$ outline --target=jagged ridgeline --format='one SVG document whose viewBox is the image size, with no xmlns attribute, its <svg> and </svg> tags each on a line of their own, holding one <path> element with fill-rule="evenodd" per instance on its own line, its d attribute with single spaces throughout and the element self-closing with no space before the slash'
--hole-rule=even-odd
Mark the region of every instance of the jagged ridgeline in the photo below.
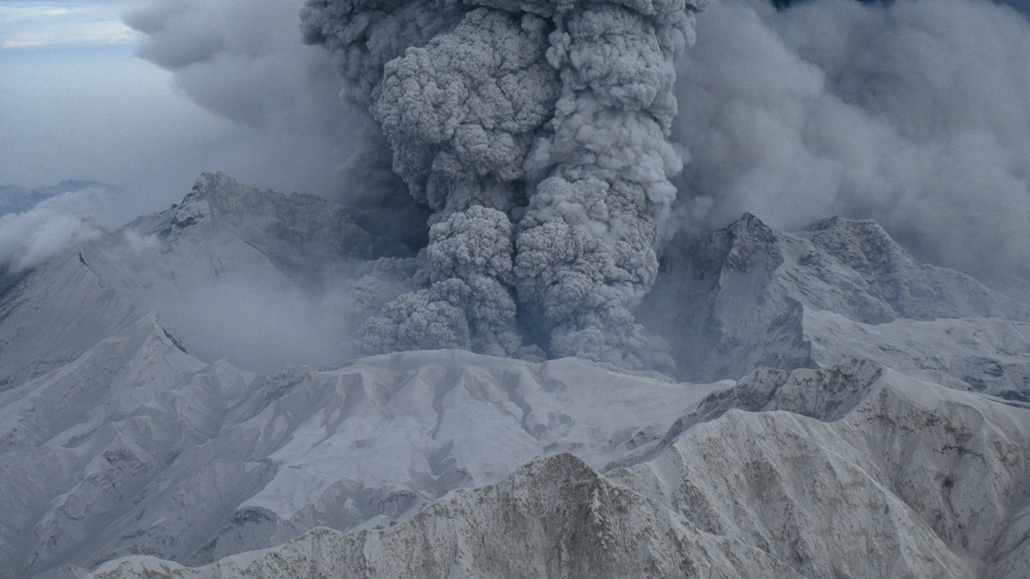
<svg viewBox="0 0 1030 579">
<path fill-rule="evenodd" d="M 873 222 L 830 219 L 794 233 L 776 231 L 749 214 L 724 229 L 671 240 L 655 287 L 637 310 L 637 319 L 668 340 L 690 384 L 568 357 L 539 363 L 452 350 L 395 353 L 347 361 L 350 351 L 316 350 L 338 334 L 305 327 L 309 311 L 336 330 L 370 316 L 407 291 L 418 260 L 356 225 L 344 209 L 314 196 L 250 189 L 221 174 L 205 174 L 180 204 L 73 247 L 20 277 L 0 297 L 0 514 L 0 578 L 79 578 L 90 568 L 100 577 L 262 577 L 277 576 L 558 577 L 720 576 L 731 577 L 1025 577 L 1030 557 L 1030 309 L 956 272 L 918 263 Z M 307 359 L 325 367 L 291 366 Z"/>
<path fill-rule="evenodd" d="M 506 357 L 577 356 L 633 368 L 671 368 L 672 360 L 635 320 L 630 310 L 655 283 L 657 232 L 677 194 L 669 179 L 682 169 L 681 159 L 667 140 L 676 111 L 674 59 L 694 41 L 694 16 L 709 0 L 619 0 L 592 2 L 489 0 L 458 2 L 451 0 L 310 0 L 301 14 L 307 42 L 327 47 L 341 76 L 348 81 L 347 97 L 370 108 L 393 149 L 393 166 L 417 201 L 434 211 L 422 286 L 393 300 L 361 329 L 361 343 L 370 352 L 457 347 Z"/>
</svg>

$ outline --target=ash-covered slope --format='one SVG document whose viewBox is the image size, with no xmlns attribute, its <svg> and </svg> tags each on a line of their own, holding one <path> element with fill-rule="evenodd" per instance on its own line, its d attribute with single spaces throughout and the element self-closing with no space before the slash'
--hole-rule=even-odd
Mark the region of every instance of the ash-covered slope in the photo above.
<svg viewBox="0 0 1030 579">
<path fill-rule="evenodd" d="M 407 251 L 360 229 L 342 208 L 312 195 L 285 195 L 246 187 L 221 174 L 204 174 L 179 206 L 138 219 L 115 232 L 86 242 L 31 271 L 0 270 L 0 392 L 73 361 L 94 344 L 127 326 L 151 309 L 161 316 L 164 324 L 193 353 L 210 362 L 222 356 L 246 363 L 255 356 L 245 356 L 244 347 L 273 341 L 261 335 L 247 343 L 244 332 L 274 330 L 283 336 L 273 344 L 282 352 L 261 352 L 273 361 L 265 366 L 276 372 L 288 362 L 314 363 L 329 359 L 341 362 L 353 357 L 347 341 L 347 314 L 356 309 L 338 297 L 350 276 L 361 264 L 380 255 Z M 301 313 L 313 318 L 336 313 L 342 320 L 325 321 L 327 327 L 338 327 L 336 348 L 306 358 L 302 353 L 331 332 L 328 328 L 315 328 L 305 333 L 289 327 L 302 325 Z M 234 337 L 230 326 L 235 326 L 242 332 Z M 287 311 L 276 319 L 276 310 Z"/>
<path fill-rule="evenodd" d="M 671 507 L 707 532 L 739 538 L 766 551 L 808 577 L 1021 577 L 1030 569 L 1030 413 L 979 396 L 921 382 L 864 362 L 851 362 L 826 370 L 798 370 L 791 373 L 759 372 L 742 381 L 733 391 L 712 397 L 701 407 L 723 407 L 721 416 L 688 429 L 652 461 L 610 473 L 611 478 Z"/>
<path fill-rule="evenodd" d="M 199 569 L 185 568 L 152 558 L 133 558 L 108 564 L 91 576 L 97 579 L 157 578 L 342 577 L 382 578 L 395 577 L 505 578 L 516 577 L 698 577 L 800 577 L 789 568 L 763 552 L 738 541 L 701 532 L 688 521 L 657 502 L 613 484 L 572 454 L 561 454 L 532 462 L 500 484 L 472 491 L 458 491 L 426 509 L 409 522 L 392 529 L 344 534 L 321 528 L 271 551 L 239 555 Z"/>
<path fill-rule="evenodd" d="M 416 259 L 374 257 L 394 250 L 353 225 L 346 213 L 322 200 L 250 190 L 220 175 L 205 175 L 181 205 L 93 241 L 11 280 L 0 301 L 0 532 L 0 578 L 76 574 L 118 556 L 142 554 L 193 566 L 280 544 L 319 526 L 366 533 L 341 540 L 348 545 L 426 546 L 420 572 L 487 574 L 540 563 L 528 555 L 508 564 L 482 535 L 486 527 L 525 533 L 527 550 L 574 575 L 577 556 L 620 574 L 652 568 L 674 576 L 683 560 L 718 574 L 826 574 L 841 537 L 818 525 L 843 503 L 848 519 L 879 526 L 870 544 L 914 554 L 876 564 L 929 576 L 961 559 L 956 576 L 982 568 L 1026 570 L 1025 427 L 1027 414 L 972 393 L 949 394 L 864 363 L 832 371 L 758 372 L 735 385 L 730 381 L 702 386 L 616 372 L 572 358 L 536 364 L 457 351 L 426 351 L 366 358 L 317 370 L 298 366 L 261 375 L 219 360 L 197 329 L 196 317 L 214 316 L 222 342 L 248 345 L 272 339 L 241 325 L 258 305 L 281 311 L 298 292 L 362 296 L 338 308 L 314 309 L 327 322 L 344 326 L 355 310 L 371 313 L 402 290 Z M 1025 309 L 954 273 L 920 266 L 901 253 L 886 265 L 864 252 L 868 266 L 844 250 L 867 243 L 860 230 L 835 249 L 826 226 L 803 234 L 768 233 L 765 246 L 740 233 L 695 259 L 708 269 L 667 264 L 667 312 L 688 312 L 678 322 L 700 323 L 696 312 L 716 312 L 757 353 L 799 348 L 805 356 L 779 358 L 779 366 L 832 364 L 853 350 L 919 377 L 938 373 L 946 384 L 968 390 L 971 383 L 955 361 L 975 360 L 970 351 L 1005 363 L 994 378 L 1009 381 L 1028 356 L 1017 340 L 1025 330 Z M 803 486 L 820 472 L 794 434 L 858 465 L 846 484 L 831 476 L 816 494 L 743 482 L 766 471 L 715 470 L 702 486 L 711 515 L 688 514 L 655 486 L 672 489 L 684 439 L 699 446 L 683 453 L 725 453 L 723 470 L 746 458 L 740 449 L 768 449 L 772 472 Z M 895 389 L 931 404 L 934 409 L 864 426 L 855 412 Z M 917 500 L 932 490 L 962 486 L 947 477 L 972 476 L 991 492 L 945 505 Z M 787 295 L 801 305 L 801 324 L 779 342 L 770 328 Z M 582 528 L 633 538 L 629 546 L 651 549 L 595 553 Z M 297 318 L 283 317 L 274 334 L 297 349 L 271 353 L 295 362 L 314 347 L 290 335 Z M 447 493 L 499 483 L 533 458 L 566 452 L 577 456 L 537 464 L 490 491 Z M 604 512 L 631 514 L 592 523 L 584 492 L 597 489 Z M 320 532 L 321 543 L 291 543 L 312 557 L 324 555 L 332 533 Z M 871 513 L 885 504 L 896 510 L 885 528 Z M 219 314 L 208 301 L 227 287 L 226 299 L 215 305 L 243 318 Z M 923 464 L 917 478 L 896 478 L 898 468 Z M 960 461 L 979 456 L 986 460 L 986 475 Z M 659 484 L 645 477 L 647 464 L 662 465 Z M 712 357 L 722 365 L 743 350 L 728 349 Z M 375 564 L 383 570 L 408 563 L 391 556 Z M 581 481 L 565 492 L 552 473 Z M 857 424 L 845 434 L 824 430 L 848 420 Z M 933 290 L 939 304 L 923 307 L 918 296 Z M 537 519 L 568 504 L 545 529 Z M 810 513 L 801 519 L 769 514 L 770 510 Z M 419 522 L 402 523 L 441 499 Z M 255 287 L 277 301 L 253 302 Z M 883 452 L 912 448 L 901 460 Z M 775 249 L 782 259 L 759 268 Z M 974 518 L 967 503 L 994 519 Z M 816 258 L 790 258 L 804 248 Z"/>
<path fill-rule="evenodd" d="M 91 346 L 144 317 L 147 310 L 139 307 L 105 285 L 89 267 L 81 253 L 75 251 L 54 259 L 34 272 L 6 280 L 10 285 L 0 296 L 0 392 L 56 369 L 78 358 Z"/>
<path fill-rule="evenodd" d="M 714 394 L 684 420 L 695 424 L 669 437 L 652 459 L 601 474 L 570 454 L 537 459 L 496 486 L 450 494 L 397 527 L 345 535 L 321 529 L 271 550 L 234 556 L 195 570 L 140 556 L 105 564 L 93 578 L 124 579 L 131 577 L 238 578 L 277 576 L 398 577 L 628 577 L 990 577 L 1004 579 L 1024 577 L 1030 566 L 1030 412 L 965 393 L 908 378 L 867 362 L 853 361 L 831 369 L 755 373 L 732 389 Z"/>
<path fill-rule="evenodd" d="M 407 249 L 370 234 L 356 225 L 344 208 L 312 195 L 294 194 L 288 197 L 278 193 L 247 187 L 220 173 L 201 176 L 181 203 L 165 211 L 139 218 L 113 234 L 87 244 L 80 249 L 92 269 L 113 289 L 142 305 L 159 310 L 165 303 L 194 297 L 214 284 L 234 280 L 288 293 L 291 289 L 319 285 L 334 275 L 351 270 L 358 263 L 385 255 L 403 254 Z"/>
<path fill-rule="evenodd" d="M 761 366 L 787 368 L 828 366 L 853 356 L 869 358 L 903 372 L 957 388 L 978 390 L 1026 402 L 1030 397 L 1030 306 L 991 290 L 959 272 L 919 263 L 875 223 L 837 218 L 816 223 L 805 231 L 790 233 L 774 231 L 753 216 L 746 215 L 726 229 L 673 239 L 666 249 L 660 280 L 640 309 L 640 318 L 671 341 L 680 374 L 691 380 L 735 379 Z"/>
<path fill-rule="evenodd" d="M 137 219 L 125 228 L 144 238 L 155 236 L 166 245 L 166 251 L 187 252 L 200 243 L 211 247 L 219 243 L 243 244 L 260 253 L 278 269 L 289 275 L 306 278 L 348 259 L 366 260 L 387 255 L 401 254 L 409 250 L 395 242 L 370 234 L 355 224 L 350 215 L 340 206 L 313 195 L 295 193 L 289 196 L 245 186 L 221 173 L 206 173 L 200 177 L 181 203 L 168 210 Z M 218 263 L 212 272 L 216 275 L 224 274 Z"/>
<path fill-rule="evenodd" d="M 574 451 L 599 469 L 637 446 L 661 438 L 676 418 L 707 393 L 727 386 L 690 388 L 612 373 L 572 359 L 537 365 L 458 352 L 427 352 L 369 358 L 334 372 L 295 371 L 272 378 L 255 377 L 222 363 L 205 366 L 139 325 L 100 344 L 70 366 L 1 395 L 3 474 L 0 489 L 6 512 L 5 573 L 28 576 L 66 562 L 87 567 L 122 553 L 147 553 L 184 562 L 201 563 L 240 551 L 274 545 L 321 524 L 345 530 L 404 520 L 452 489 L 494 483 L 534 456 L 564 450 Z"/>
<path fill-rule="evenodd" d="M 571 358 L 538 365 L 453 351 L 408 353 L 364 359 L 339 370 L 316 372 L 299 368 L 268 378 L 237 370 L 223 361 L 208 365 L 186 353 L 150 312 L 143 312 L 69 362 L 0 395 L 0 501 L 7 516 L 0 523 L 0 576 L 27 577 L 66 565 L 88 568 L 116 556 L 138 552 L 195 564 L 242 551 L 276 545 L 320 524 L 343 530 L 384 525 L 407 518 L 450 490 L 497 482 L 535 455 L 572 450 L 599 469 L 643 444 L 659 440 L 677 418 L 708 393 L 730 385 L 691 387 L 611 372 Z M 65 266 L 87 269 L 76 257 Z"/>
</svg>

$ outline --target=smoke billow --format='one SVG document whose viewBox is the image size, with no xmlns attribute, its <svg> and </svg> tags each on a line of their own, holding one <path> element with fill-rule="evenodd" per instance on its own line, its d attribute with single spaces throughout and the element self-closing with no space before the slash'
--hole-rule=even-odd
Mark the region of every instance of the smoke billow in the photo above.
<svg viewBox="0 0 1030 579">
<path fill-rule="evenodd" d="M 781 12 L 762 0 L 725 0 L 699 17 L 699 42 L 678 64 L 677 96 L 681 106 L 672 133 L 690 152 L 692 161 L 676 181 L 680 201 L 673 227 L 719 227 L 749 211 L 776 228 L 800 228 L 819 218 L 836 215 L 874 219 L 921 259 L 961 270 L 1018 296 L 1030 277 L 1030 22 L 1011 8 L 980 0 L 900 0 L 890 3 L 863 4 L 853 0 L 796 2 Z"/>
<path fill-rule="evenodd" d="M 535 347 L 522 345 L 515 312 L 551 327 L 549 347 L 553 355 L 573 355 L 635 367 L 668 365 L 629 311 L 653 283 L 657 272 L 656 245 L 659 227 L 668 215 L 677 191 L 669 181 L 682 167 L 679 156 L 667 140 L 676 111 L 674 61 L 693 38 L 693 14 L 707 2 L 662 1 L 565 3 L 497 0 L 462 4 L 440 0 L 402 2 L 310 0 L 302 14 L 308 42 L 326 45 L 342 77 L 350 81 L 352 99 L 369 107 L 393 147 L 393 166 L 415 198 L 434 210 L 425 270 L 428 288 L 397 299 L 364 326 L 362 341 L 373 350 L 384 351 L 428 346 L 404 335 L 431 335 L 432 347 L 461 347 L 510 355 L 535 355 Z M 406 331 L 405 324 L 417 324 L 419 332 Z"/>
<path fill-rule="evenodd" d="M 186 296 L 166 295 L 148 303 L 159 315 L 163 323 L 180 337 L 191 354 L 208 361 L 224 359 L 240 369 L 274 375 L 290 365 L 336 366 L 358 355 L 352 340 L 354 330 L 348 319 L 359 305 L 354 304 L 357 293 L 345 277 L 334 279 L 317 289 L 272 283 L 246 270 L 199 284 L 191 290 L 195 293 Z"/>
</svg>

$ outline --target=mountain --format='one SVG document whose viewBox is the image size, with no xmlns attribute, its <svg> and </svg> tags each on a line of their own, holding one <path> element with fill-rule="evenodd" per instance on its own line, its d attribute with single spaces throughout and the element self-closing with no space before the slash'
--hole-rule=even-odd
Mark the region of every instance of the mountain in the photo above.
<svg viewBox="0 0 1030 579">
<path fill-rule="evenodd" d="M 177 329 L 154 310 L 176 313 L 169 305 L 199 307 L 200 293 L 233 276 L 286 293 L 313 283 L 320 271 L 309 264 L 329 262 L 342 268 L 376 255 L 376 239 L 352 225 L 342 211 L 316 198 L 290 197 L 244 188 L 224 176 L 206 175 L 178 207 L 139 220 L 99 240 L 93 240 L 19 278 L 0 300 L 0 370 L 6 382 L 0 399 L 0 500 L 8 516 L 0 524 L 3 576 L 28 576 L 67 565 L 90 567 L 112 557 L 139 552 L 204 563 L 227 554 L 278 544 L 320 524 L 344 530 L 403 520 L 454 488 L 495 483 L 538 454 L 573 449 L 600 467 L 646 441 L 660 438 L 678 413 L 700 397 L 727 384 L 687 389 L 653 378 L 620 375 L 574 359 L 538 365 L 455 352 L 424 352 L 365 359 L 326 372 L 298 366 L 266 377 L 193 351 L 189 324 Z M 607 408 L 623 406 L 619 420 L 604 417 Z M 382 455 L 407 458 L 383 462 Z"/>
<path fill-rule="evenodd" d="M 773 230 L 752 215 L 746 215 L 723 230 L 676 237 L 666 248 L 657 284 L 638 310 L 642 322 L 668 339 L 683 379 L 698 381 L 738 378 L 760 367 L 780 368 L 825 367 L 855 356 L 870 359 L 911 375 L 957 388 L 979 391 L 1025 403 L 1030 401 L 1030 306 L 988 289 L 971 278 L 955 271 L 919 263 L 874 222 L 836 218 L 815 223 L 805 231 L 786 233 Z"/>
<path fill-rule="evenodd" d="M 637 312 L 670 341 L 681 372 L 701 377 L 685 383 L 655 374 L 629 374 L 573 358 L 537 363 L 442 350 L 358 358 L 339 338 L 378 306 L 410 285 L 416 261 L 408 249 L 360 229 L 345 210 L 316 197 L 252 190 L 220 174 L 205 174 L 180 204 L 77 246 L 32 270 L 4 278 L 0 295 L 0 542 L 0 578 L 175 576 L 339 575 L 344 576 L 594 576 L 1023 577 L 1030 568 L 1030 414 L 1025 405 L 1029 309 L 957 273 L 919 264 L 872 223 L 832 219 L 797 233 L 776 232 L 749 216 L 725 230 L 677 239 L 666 253 L 656 292 Z"/>
<path fill-rule="evenodd" d="M 326 529 L 314 531 L 273 549 L 229 557 L 194 570 L 150 557 L 132 557 L 104 564 L 92 577 L 97 579 L 152 578 L 241 578 L 275 576 L 336 577 L 636 577 L 992 577 L 997 579 L 1024 577 L 1030 561 L 1030 412 L 906 377 L 866 362 L 855 361 L 827 370 L 798 370 L 792 373 L 760 372 L 704 400 L 701 420 L 673 437 L 653 459 L 602 473 L 569 452 L 536 459 L 496 485 L 451 493 L 396 527 L 343 534 Z"/>
<path fill-rule="evenodd" d="M 7 573 L 39 571 L 65 561 L 90 566 L 110 556 L 138 551 L 201 562 L 223 554 L 274 544 L 321 523 L 343 529 L 406 517 L 453 488 L 495 482 L 541 452 L 573 448 L 602 466 L 621 451 L 662 435 L 676 414 L 712 388 L 687 389 L 649 379 L 620 376 L 572 359 L 536 365 L 457 352 L 428 352 L 371 358 L 332 372 L 293 371 L 269 379 L 239 371 L 223 362 L 206 365 L 186 353 L 150 312 L 98 343 L 66 366 L 0 394 L 3 498 Z M 604 417 L 622 401 L 619 420 Z M 66 265 L 88 271 L 77 259 Z"/>
<path fill-rule="evenodd" d="M 164 211 L 135 220 L 110 234 L 83 243 L 62 259 L 54 260 L 26 279 L 25 285 L 36 289 L 15 290 L 33 300 L 50 300 L 30 307 L 45 311 L 60 306 L 62 299 L 85 299 L 74 311 L 83 312 L 97 299 L 82 293 L 66 297 L 47 294 L 60 276 L 88 276 L 98 287 L 139 308 L 156 312 L 164 325 L 189 350 L 209 362 L 222 358 L 244 368 L 273 374 L 289 363 L 317 365 L 342 363 L 357 354 L 347 340 L 351 325 L 360 323 L 365 312 L 354 302 L 355 285 L 375 257 L 392 256 L 381 261 L 407 263 L 408 248 L 360 229 L 342 207 L 312 195 L 286 195 L 246 187 L 220 173 L 203 175 L 182 202 Z M 34 332 L 32 318 L 14 323 L 0 322 L 0 332 Z M 23 339 L 19 345 L 29 352 L 47 352 L 50 346 Z M 91 322 L 102 333 L 110 330 L 106 321 Z M 6 379 L 7 365 L 0 360 L 0 380 Z M 8 301 L 0 300 L 1 313 Z M 89 273 L 78 271 L 81 264 Z"/>
</svg>

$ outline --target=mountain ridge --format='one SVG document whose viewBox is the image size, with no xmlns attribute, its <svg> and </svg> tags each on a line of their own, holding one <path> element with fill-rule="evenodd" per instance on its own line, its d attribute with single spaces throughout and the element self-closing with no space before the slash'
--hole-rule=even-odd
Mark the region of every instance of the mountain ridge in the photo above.
<svg viewBox="0 0 1030 579">
<path fill-rule="evenodd" d="M 797 233 L 776 232 L 748 215 L 726 230 L 673 240 L 655 289 L 637 315 L 671 343 L 681 366 L 713 379 L 682 382 L 572 358 L 537 363 L 450 350 L 397 353 L 361 358 L 342 348 L 305 365 L 297 353 L 312 346 L 286 333 L 303 318 L 278 317 L 250 332 L 225 333 L 237 313 L 258 307 L 284 311 L 298 295 L 342 328 L 412 285 L 417 258 L 376 256 L 376 241 L 335 208 L 315 198 L 260 192 L 215 174 L 204 176 L 182 204 L 80 245 L 11 281 L 0 301 L 0 491 L 0 577 L 77 577 L 104 564 L 103 572 L 190 574 L 260 564 L 261 558 L 321 553 L 394 532 L 403 545 L 424 544 L 423 570 L 443 574 L 519 568 L 542 553 L 567 552 L 554 568 L 578 574 L 569 556 L 597 546 L 552 533 L 554 529 L 615 534 L 630 528 L 655 553 L 589 553 L 617 575 L 646 568 L 676 574 L 683 559 L 715 573 L 754 575 L 754 565 L 788 577 L 859 574 L 859 557 L 821 522 L 834 516 L 817 497 L 847 508 L 876 546 L 904 548 L 904 560 L 876 559 L 877 573 L 897 565 L 919 576 L 1017 576 L 1030 566 L 1030 503 L 1025 394 L 1030 386 L 1030 328 L 1021 305 L 955 273 L 919 264 L 871 223 L 831 220 Z M 488 545 L 441 543 L 435 527 L 478 538 L 477 531 L 429 522 L 447 511 L 467 522 L 508 521 L 533 539 L 537 555 L 512 562 Z M 195 317 L 215 314 L 216 340 L 241 340 L 271 330 L 293 344 L 272 372 L 239 367 L 202 339 Z M 536 491 L 549 488 L 547 501 L 568 509 L 546 533 L 524 512 L 506 513 L 504 501 Z M 637 513 L 589 525 L 591 497 L 524 473 L 574 471 L 589 489 L 604 489 L 603 511 Z M 720 468 L 675 470 L 707 452 Z M 468 557 L 451 568 L 432 549 Z M 905 456 L 890 453 L 894 433 L 907 441 Z M 399 555 L 373 564 L 401 569 L 407 560 Z M 472 512 L 487 486 L 492 489 L 481 512 Z M 892 514 L 886 524 L 871 517 L 886 506 Z M 647 311 L 662 313 L 666 326 L 647 319 Z M 663 534 L 632 526 L 650 520 Z M 159 560 L 201 567 L 196 573 Z M 224 289 L 224 302 L 203 302 Z M 144 554 L 158 559 L 107 560 Z M 809 489 L 815 472 L 821 495 Z"/>
<path fill-rule="evenodd" d="M 694 235 L 679 235 L 666 246 L 661 275 L 652 293 L 644 298 L 637 317 L 669 341 L 681 368 L 680 378 L 697 381 L 737 378 L 761 366 L 785 369 L 828 366 L 848 357 L 862 356 L 889 366 L 899 366 L 921 378 L 946 381 L 949 386 L 979 390 L 1030 403 L 1030 367 L 1025 366 L 1030 350 L 1030 306 L 994 291 L 953 270 L 919 263 L 874 222 L 836 218 L 823 220 L 797 233 L 776 232 L 752 215 L 746 215 L 726 228 Z M 955 331 L 971 335 L 984 328 L 992 336 L 982 340 L 954 338 Z M 940 359 L 938 347 L 948 343 L 947 352 L 955 352 L 954 360 Z M 891 352 L 899 349 L 897 334 L 914 338 L 904 340 L 906 351 L 894 356 Z M 891 343 L 886 349 L 856 348 L 855 344 Z M 891 323 L 902 330 L 883 332 Z M 991 366 L 991 372 L 978 371 L 977 366 Z M 685 304 L 671 312 L 668 304 Z"/>
<path fill-rule="evenodd" d="M 1016 577 L 1030 560 L 1030 511 L 1020 511 L 1030 499 L 1030 414 L 977 396 L 917 381 L 857 360 L 830 370 L 797 370 L 786 377 L 756 374 L 744 388 L 753 392 L 757 385 L 788 408 L 849 375 L 865 375 L 854 391 L 862 394 L 845 413 L 809 417 L 766 405 L 756 412 L 731 407 L 725 412 L 674 435 L 674 442 L 652 459 L 600 473 L 570 453 L 537 458 L 500 483 L 474 490 L 457 490 L 398 526 L 344 535 L 317 529 L 277 548 L 227 558 L 193 570 L 150 558 L 134 557 L 104 564 L 92 577 L 110 579 L 133 577 L 253 577 L 274 574 L 390 577 L 409 573 L 424 577 L 521 576 L 692 576 L 706 570 L 719 576 L 823 577 L 827 576 Z M 952 455 L 953 461 L 935 462 L 926 458 L 940 452 Z M 807 411 L 819 415 L 818 402 Z M 589 493 L 577 490 L 586 481 Z M 900 433 L 901 443 L 889 442 Z"/>
</svg>

